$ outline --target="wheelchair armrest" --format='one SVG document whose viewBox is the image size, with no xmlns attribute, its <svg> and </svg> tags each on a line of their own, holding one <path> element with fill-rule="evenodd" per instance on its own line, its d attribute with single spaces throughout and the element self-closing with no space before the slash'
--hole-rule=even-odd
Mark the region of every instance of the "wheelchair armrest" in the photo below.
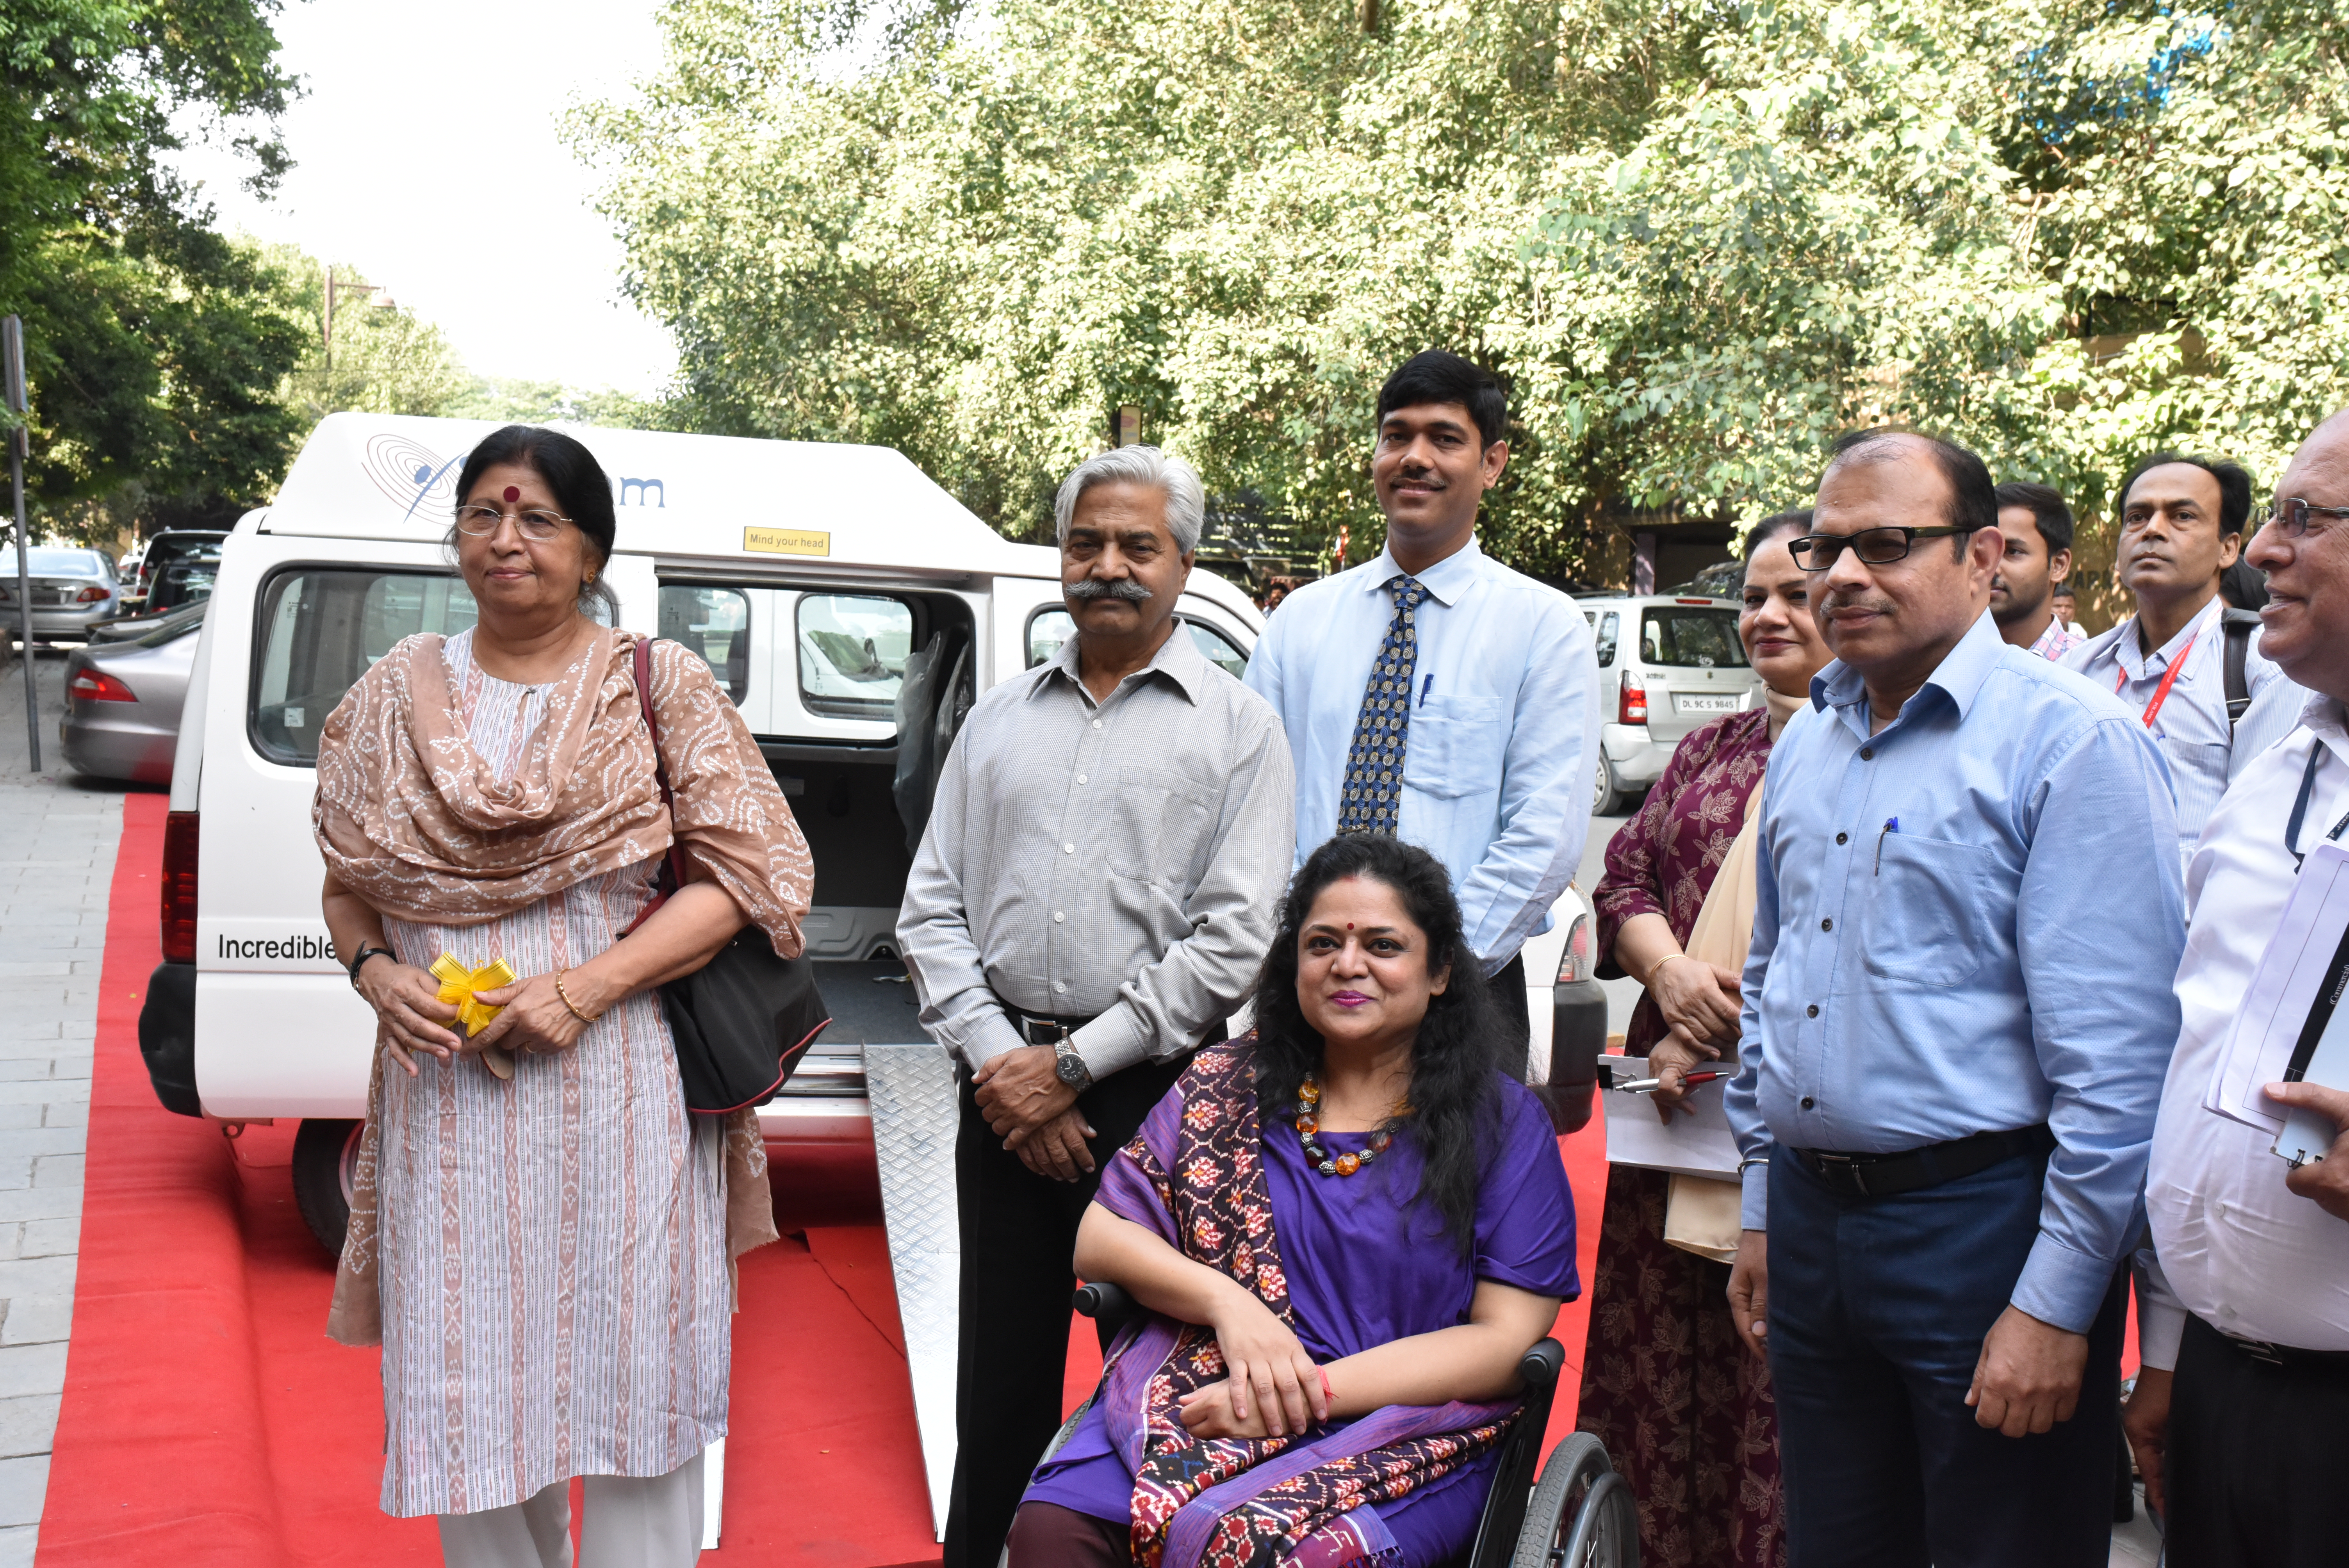
<svg viewBox="0 0 2349 1568">
<path fill-rule="evenodd" d="M 1096 1282 L 1081 1285 L 1074 1293 L 1072 1305 L 1074 1312 L 1113 1327 L 1140 1314 L 1143 1308 L 1127 1292 L 1113 1284 Z"/>
<path fill-rule="evenodd" d="M 1555 1338 L 1544 1337 L 1526 1353 L 1519 1365 L 1519 1373 L 1522 1384 L 1527 1390 L 1553 1387 L 1560 1375 L 1563 1364 L 1563 1347 Z"/>
</svg>

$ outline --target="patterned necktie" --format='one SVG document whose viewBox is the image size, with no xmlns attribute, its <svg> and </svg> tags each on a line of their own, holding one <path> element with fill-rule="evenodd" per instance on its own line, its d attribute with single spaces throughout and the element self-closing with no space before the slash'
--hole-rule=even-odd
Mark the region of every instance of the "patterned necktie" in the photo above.
<svg viewBox="0 0 2349 1568">
<path fill-rule="evenodd" d="M 1429 595 L 1424 586 L 1407 575 L 1399 575 L 1387 584 L 1397 608 L 1376 657 L 1352 736 L 1337 826 L 1339 834 L 1366 832 L 1394 836 L 1397 827 L 1416 653 L 1415 610 Z"/>
</svg>

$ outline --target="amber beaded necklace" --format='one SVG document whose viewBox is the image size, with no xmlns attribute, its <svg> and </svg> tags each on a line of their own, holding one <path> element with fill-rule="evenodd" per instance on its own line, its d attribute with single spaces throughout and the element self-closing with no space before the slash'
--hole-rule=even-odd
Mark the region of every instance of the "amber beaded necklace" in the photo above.
<svg viewBox="0 0 2349 1568">
<path fill-rule="evenodd" d="M 1384 1126 L 1371 1135 L 1370 1145 L 1358 1155 L 1350 1152 L 1331 1156 L 1319 1140 L 1319 1104 L 1322 1091 L 1314 1077 L 1308 1075 L 1302 1079 L 1297 1092 L 1299 1104 L 1294 1124 L 1309 1163 L 1322 1176 L 1348 1177 L 1388 1150 L 1392 1141 L 1392 1132 Z M 1398 1103 L 1394 1115 L 1398 1119 L 1412 1112 L 1408 1100 Z"/>
</svg>

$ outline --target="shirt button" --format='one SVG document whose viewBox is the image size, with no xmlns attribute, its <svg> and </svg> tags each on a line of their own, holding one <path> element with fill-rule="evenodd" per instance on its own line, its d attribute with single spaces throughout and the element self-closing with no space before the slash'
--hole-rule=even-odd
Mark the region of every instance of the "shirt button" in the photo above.
<svg viewBox="0 0 2349 1568">
<path fill-rule="evenodd" d="M 1861 760 L 1871 760 L 1874 755 L 1872 748 L 1863 748 L 1859 753 Z M 1098 721 L 1094 727 L 1099 727 Z"/>
<path fill-rule="evenodd" d="M 1102 728 L 1102 721 L 1096 719 L 1092 722 L 1092 727 L 1097 730 Z"/>
<path fill-rule="evenodd" d="M 1053 987 L 1056 994 L 1063 994 L 1067 991 L 1067 986 L 1065 983 L 1056 983 Z"/>
<path fill-rule="evenodd" d="M 1806 1016 L 1813 1018 L 1818 1017 L 1819 1010 L 1817 1005 L 1811 1005 L 1806 1007 Z"/>
<path fill-rule="evenodd" d="M 1064 923 L 1065 919 L 1065 915 L 1063 912 L 1054 912 L 1052 917 L 1054 923 Z"/>
<path fill-rule="evenodd" d="M 1832 932 L 1834 926 L 1832 918 L 1826 918 L 1821 921 L 1821 929 L 1826 932 Z"/>
<path fill-rule="evenodd" d="M 1815 1099 L 1811 1097 L 1806 1096 L 1801 1099 L 1800 1103 L 1801 1109 L 1807 1110 L 1815 1109 Z"/>
<path fill-rule="evenodd" d="M 1838 832 L 1836 837 L 1836 844 L 1842 845 L 1847 843 L 1849 835 L 1846 832 Z"/>
<path fill-rule="evenodd" d="M 1072 842 L 1071 843 L 1064 843 L 1063 850 L 1065 853 L 1073 853 L 1074 847 Z"/>
<path fill-rule="evenodd" d="M 1080 785 L 1085 785 L 1088 781 L 1088 775 L 1081 773 L 1076 776 L 1076 782 Z"/>
</svg>

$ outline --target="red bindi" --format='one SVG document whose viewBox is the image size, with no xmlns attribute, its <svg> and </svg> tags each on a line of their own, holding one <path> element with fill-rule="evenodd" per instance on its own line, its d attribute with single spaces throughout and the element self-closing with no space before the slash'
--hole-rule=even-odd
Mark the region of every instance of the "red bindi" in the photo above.
<svg viewBox="0 0 2349 1568">
<path fill-rule="evenodd" d="M 502 499 L 509 503 L 520 500 L 520 492 L 518 487 L 510 486 L 504 488 Z"/>
<path fill-rule="evenodd" d="M 1354 923 L 1348 923 L 1347 929 L 1350 931 L 1355 929 Z"/>
</svg>

